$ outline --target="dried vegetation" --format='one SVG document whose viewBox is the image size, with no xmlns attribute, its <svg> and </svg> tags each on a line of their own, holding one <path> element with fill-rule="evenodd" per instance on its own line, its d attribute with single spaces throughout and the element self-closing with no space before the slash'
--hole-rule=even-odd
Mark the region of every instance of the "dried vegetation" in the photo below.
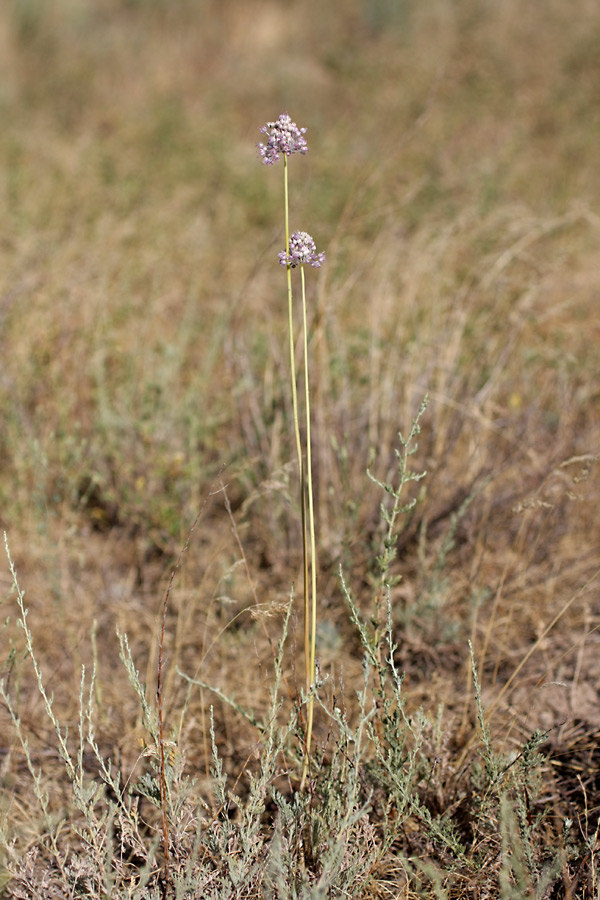
<svg viewBox="0 0 600 900">
<path fill-rule="evenodd" d="M 349 0 L 345 5 L 267 0 L 96 0 L 5 0 L 0 9 L 0 411 L 0 517 L 18 576 L 2 567 L 1 831 L 3 896 L 15 898 L 402 898 L 590 900 L 598 895 L 600 706 L 598 701 L 600 396 L 599 332 L 600 142 L 600 11 L 595 0 L 545 3 Z M 285 110 L 308 127 L 309 152 L 294 184 L 294 207 L 328 257 L 309 295 L 320 604 L 314 766 L 307 794 L 298 793 L 302 754 L 302 620 L 291 594 L 301 569 L 288 377 L 279 187 L 257 160 L 258 126 Z M 164 689 L 171 865 L 165 880 L 154 694 L 162 604 L 173 567 L 189 535 L 189 544 L 173 583 L 166 624 Z M 404 488 L 417 505 L 398 519 L 386 565 L 385 485 L 398 485 L 398 431 L 407 437 L 426 393 L 430 399 L 409 465 L 427 477 Z"/>
</svg>

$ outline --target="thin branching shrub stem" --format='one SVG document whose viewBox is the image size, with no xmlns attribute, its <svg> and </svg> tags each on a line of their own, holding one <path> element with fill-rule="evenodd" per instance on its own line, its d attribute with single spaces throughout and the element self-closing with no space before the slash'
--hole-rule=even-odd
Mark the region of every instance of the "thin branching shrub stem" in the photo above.
<svg viewBox="0 0 600 900">
<path fill-rule="evenodd" d="M 164 859 L 164 874 L 165 890 L 169 891 L 170 881 L 170 834 L 167 768 L 165 748 L 164 680 L 164 649 L 167 614 L 174 581 L 195 530 L 208 502 L 209 493 L 197 514 L 172 570 L 163 602 L 158 647 L 156 700 L 157 724 L 158 777 L 160 796 L 162 838 Z M 222 466 L 219 472 L 219 480 L 222 470 Z"/>
<path fill-rule="evenodd" d="M 373 647 L 380 648 L 382 633 L 389 618 L 386 608 L 390 603 L 390 593 L 393 586 L 398 583 L 400 577 L 392 573 L 391 568 L 397 554 L 398 532 L 397 523 L 400 516 L 409 514 L 417 502 L 417 498 L 405 499 L 404 494 L 408 485 L 422 480 L 426 475 L 426 471 L 416 472 L 411 470 L 409 463 L 418 448 L 417 440 L 420 433 L 420 421 L 426 410 L 429 397 L 425 396 L 414 419 L 408 436 L 404 438 L 402 434 L 398 433 L 399 447 L 394 450 L 397 462 L 397 477 L 389 483 L 377 479 L 367 468 L 367 475 L 383 492 L 383 499 L 380 505 L 381 519 L 385 526 L 381 553 L 376 557 L 380 573 L 379 583 L 375 598 Z"/>
</svg>

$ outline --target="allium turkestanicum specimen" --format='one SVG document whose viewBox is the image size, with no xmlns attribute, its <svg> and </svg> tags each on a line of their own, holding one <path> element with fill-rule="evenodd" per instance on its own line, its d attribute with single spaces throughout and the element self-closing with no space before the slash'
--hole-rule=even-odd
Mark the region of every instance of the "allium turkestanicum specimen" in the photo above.
<svg viewBox="0 0 600 900">
<path fill-rule="evenodd" d="M 287 114 L 281 114 L 277 121 L 268 123 L 259 130 L 268 137 L 266 143 L 258 143 L 259 154 L 263 164 L 272 165 L 283 156 L 284 196 L 285 250 L 279 254 L 279 263 L 286 268 L 287 280 L 290 360 L 293 420 L 299 472 L 304 586 L 304 631 L 307 704 L 306 728 L 304 738 L 304 755 L 300 791 L 304 789 L 309 770 L 313 720 L 314 698 L 312 691 L 315 682 L 316 664 L 315 660 L 317 616 L 317 562 L 312 477 L 310 422 L 310 402 L 306 295 L 304 265 L 319 267 L 324 261 L 324 253 L 317 253 L 313 238 L 307 232 L 295 232 L 290 239 L 289 220 L 288 157 L 295 153 L 306 154 L 308 148 L 304 135 L 307 129 L 298 127 Z M 295 348 L 293 291 L 291 269 L 300 265 L 302 299 L 301 304 L 304 357 L 305 413 L 305 445 L 303 449 L 299 418 Z"/>
<path fill-rule="evenodd" d="M 290 236 L 289 247 L 289 254 L 284 251 L 279 253 L 279 260 L 281 265 L 285 266 L 289 264 L 293 269 L 296 265 L 309 264 L 314 267 L 320 267 L 325 260 L 325 256 L 323 252 L 317 253 L 315 243 L 311 235 L 303 231 L 297 231 Z"/>
<path fill-rule="evenodd" d="M 293 122 L 288 114 L 281 114 L 276 122 L 269 122 L 259 130 L 267 136 L 267 143 L 258 143 L 258 149 L 264 165 L 273 165 L 282 155 L 287 156 L 297 152 L 306 154 L 308 148 L 304 135 L 306 128 L 300 128 Z"/>
</svg>

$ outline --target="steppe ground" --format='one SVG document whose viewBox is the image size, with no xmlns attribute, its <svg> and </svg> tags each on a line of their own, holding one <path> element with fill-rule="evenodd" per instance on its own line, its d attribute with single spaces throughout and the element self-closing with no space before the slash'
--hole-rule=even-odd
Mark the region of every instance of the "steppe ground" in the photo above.
<svg viewBox="0 0 600 900">
<path fill-rule="evenodd" d="M 418 504 L 399 523 L 390 598 L 406 714 L 430 716 L 429 774 L 418 787 L 431 816 L 463 808 L 478 791 L 466 773 L 482 763 L 481 724 L 508 768 L 539 729 L 537 782 L 520 835 L 535 822 L 539 858 L 508 871 L 489 833 L 477 848 L 481 868 L 460 876 L 421 831 L 424 819 L 414 813 L 355 896 L 519 897 L 592 898 L 597 890 L 600 704 L 600 516 L 600 7 L 595 0 L 420 0 L 304 0 L 6 0 L 0 6 L 0 518 L 25 598 L 34 649 L 57 719 L 77 738 L 82 666 L 97 673 L 93 692 L 96 742 L 133 785 L 151 756 L 140 705 L 120 658 L 117 630 L 127 634 L 133 659 L 154 705 L 160 616 L 171 571 L 189 538 L 170 596 L 166 625 L 165 724 L 203 803 L 211 809 L 211 704 L 217 750 L 241 804 L 263 752 L 260 732 L 219 697 L 178 673 L 211 685 L 260 718 L 269 707 L 273 657 L 291 590 L 297 588 L 284 657 L 284 706 L 291 708 L 304 681 L 300 535 L 289 382 L 285 272 L 276 262 L 283 245 L 282 167 L 259 164 L 259 126 L 285 112 L 307 129 L 308 155 L 289 159 L 292 227 L 309 231 L 328 258 L 324 267 L 307 272 L 319 569 L 319 659 L 323 704 L 356 720 L 364 651 L 341 586 L 340 571 L 367 625 L 377 628 L 382 492 L 365 471 L 386 483 L 394 479 L 399 431 L 406 435 L 425 395 L 429 400 L 411 467 L 428 475 L 412 488 Z M 48 826 L 8 710 L 8 696 L 40 778 L 64 853 L 78 840 L 69 830 L 71 787 L 26 649 L 7 558 L 0 568 L 5 696 L 0 711 L 1 814 L 7 896 L 28 896 L 19 860 L 48 860 Z M 316 706 L 316 757 L 325 772 L 335 737 L 324 708 Z M 293 741 L 273 780 L 292 796 L 301 766 Z M 562 848 L 559 868 L 549 877 L 543 853 Z M 480 721 L 469 653 L 469 639 L 481 685 Z M 467 842 L 479 833 L 471 806 Z"/>
</svg>

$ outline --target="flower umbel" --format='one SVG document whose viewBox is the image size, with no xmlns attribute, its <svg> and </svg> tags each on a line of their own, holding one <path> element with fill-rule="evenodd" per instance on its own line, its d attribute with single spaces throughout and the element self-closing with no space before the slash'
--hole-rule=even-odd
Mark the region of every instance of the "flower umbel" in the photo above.
<svg viewBox="0 0 600 900">
<path fill-rule="evenodd" d="M 258 146 L 260 155 L 264 164 L 272 165 L 283 155 L 288 156 L 297 152 L 306 154 L 308 148 L 304 135 L 307 128 L 300 128 L 293 122 L 288 114 L 281 114 L 276 122 L 269 122 L 259 130 L 268 136 L 267 144 L 259 143 Z"/>
<path fill-rule="evenodd" d="M 283 251 L 278 254 L 281 265 L 286 266 L 289 264 L 292 268 L 298 265 L 309 264 L 314 267 L 320 267 L 325 260 L 325 255 L 323 252 L 317 253 L 315 243 L 311 235 L 303 231 L 297 231 L 290 236 L 289 253 Z"/>
</svg>

